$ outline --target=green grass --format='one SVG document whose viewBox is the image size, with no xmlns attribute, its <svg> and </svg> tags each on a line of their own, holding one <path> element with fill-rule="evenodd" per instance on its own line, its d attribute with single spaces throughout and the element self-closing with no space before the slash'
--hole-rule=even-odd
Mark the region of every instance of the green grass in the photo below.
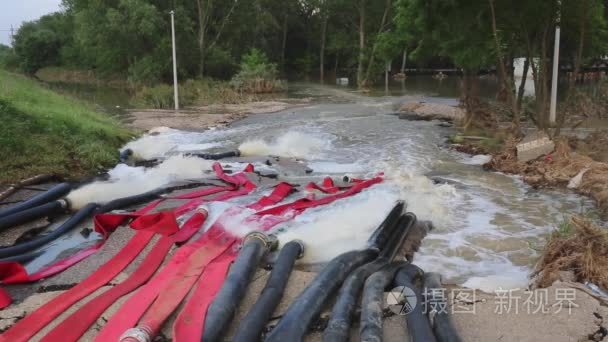
<svg viewBox="0 0 608 342">
<path fill-rule="evenodd" d="M 43 173 L 51 173 L 69 177 L 77 177 L 95 172 L 112 165 L 117 161 L 118 148 L 130 137 L 131 133 L 120 127 L 117 121 L 101 113 L 95 112 L 91 105 L 76 99 L 53 92 L 38 82 L 23 76 L 0 70 L 0 182 L 4 183 Z"/>
<path fill-rule="evenodd" d="M 208 79 L 202 80 L 189 80 L 179 85 L 179 100 L 180 106 L 201 106 L 215 104 L 237 104 L 255 101 L 259 98 L 253 94 L 237 91 L 228 82 Z M 141 108 L 170 109 L 174 108 L 174 90 L 172 85 L 164 84 L 159 84 L 154 86 L 141 88 L 136 94 L 134 100 L 134 104 Z"/>
</svg>

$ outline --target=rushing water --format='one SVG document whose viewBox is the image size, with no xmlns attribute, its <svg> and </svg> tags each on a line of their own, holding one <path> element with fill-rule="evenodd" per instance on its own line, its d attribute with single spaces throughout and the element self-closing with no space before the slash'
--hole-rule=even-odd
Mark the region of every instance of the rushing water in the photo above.
<svg viewBox="0 0 608 342">
<path fill-rule="evenodd" d="M 400 120 L 393 113 L 400 102 L 412 97 L 364 96 L 333 87 L 300 86 L 294 90 L 294 96 L 314 98 L 310 105 L 290 109 L 279 113 L 250 116 L 228 128 L 197 133 L 168 130 L 159 135 L 146 137 L 148 146 L 162 154 L 170 149 L 198 148 L 208 146 L 238 149 L 250 154 L 269 153 L 304 158 L 319 177 L 327 174 L 342 175 L 371 176 L 383 172 L 386 176 L 386 182 L 350 199 L 339 201 L 327 207 L 312 210 L 278 229 L 280 239 L 284 241 L 294 238 L 303 239 L 310 247 L 306 262 L 323 262 L 343 251 L 363 246 L 370 232 L 382 218 L 397 198 L 406 199 L 409 209 L 421 219 L 433 221 L 436 228 L 425 240 L 415 262 L 426 270 L 440 272 L 450 281 L 487 289 L 525 286 L 527 277 L 538 255 L 537 249 L 544 244 L 546 235 L 568 214 L 591 208 L 591 202 L 569 192 L 553 190 L 533 190 L 516 177 L 483 171 L 479 163 L 480 157 L 474 158 L 448 149 L 444 144 L 447 136 L 453 133 L 452 129 L 439 126 L 437 122 L 420 122 Z M 449 180 L 448 184 L 433 184 L 430 175 Z M 455 102 L 454 99 L 428 97 L 427 101 Z"/>
<path fill-rule="evenodd" d="M 403 121 L 393 114 L 400 103 L 413 99 L 455 104 L 456 100 L 449 92 L 420 89 L 416 92 L 393 90 L 390 95 L 380 96 L 377 91 L 365 96 L 344 88 L 298 85 L 291 89 L 290 96 L 313 99 L 309 105 L 271 114 L 253 115 L 224 129 L 213 129 L 202 132 L 187 132 L 167 129 L 159 130 L 160 134 L 145 136 L 130 144 L 137 154 L 151 158 L 181 151 L 215 148 L 228 149 L 240 148 L 243 153 L 251 155 L 271 154 L 304 159 L 314 171 L 313 177 L 352 175 L 366 178 L 383 172 L 387 181 L 356 196 L 319 208 L 311 209 L 291 222 L 279 226 L 275 231 L 282 242 L 296 238 L 304 241 L 308 248 L 303 263 L 323 263 L 343 251 L 364 246 L 369 235 L 397 199 L 406 199 L 409 208 L 419 219 L 432 221 L 436 228 L 424 241 L 414 260 L 423 269 L 442 273 L 448 281 L 486 290 L 526 286 L 528 276 L 548 233 L 568 214 L 591 208 L 590 201 L 566 191 L 532 189 L 516 177 L 483 171 L 479 163 L 484 158 L 468 156 L 451 150 L 445 146 L 446 137 L 454 133 L 453 129 L 439 126 L 437 122 Z M 177 164 L 160 166 L 158 170 L 143 170 L 119 165 L 109 175 L 126 183 L 130 188 L 153 175 L 156 182 L 164 183 L 181 170 L 186 170 L 182 178 L 195 177 L 200 164 L 177 159 Z M 432 176 L 447 180 L 447 184 L 433 184 Z M 93 186 L 92 194 L 106 192 Z M 80 240 L 70 240 L 74 246 L 84 243 Z M 28 267 L 35 268 L 41 266 L 35 261 Z M 298 183 L 298 176 L 288 179 Z"/>
</svg>

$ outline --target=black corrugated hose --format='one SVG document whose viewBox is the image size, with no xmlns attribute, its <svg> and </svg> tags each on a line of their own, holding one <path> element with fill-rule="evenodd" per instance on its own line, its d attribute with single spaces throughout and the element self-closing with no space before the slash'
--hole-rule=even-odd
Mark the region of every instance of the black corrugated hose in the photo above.
<svg viewBox="0 0 608 342">
<path fill-rule="evenodd" d="M 72 185 L 68 183 L 61 183 L 52 187 L 48 190 L 11 207 L 0 209 L 0 218 L 6 217 L 6 216 L 20 212 L 27 209 L 42 205 L 47 203 L 58 199 L 62 197 L 71 191 Z"/>
<path fill-rule="evenodd" d="M 271 317 L 276 307 L 280 302 L 295 262 L 297 258 L 301 257 L 304 252 L 304 244 L 300 241 L 297 240 L 289 242 L 281 249 L 268 280 L 257 301 L 241 321 L 236 334 L 233 339 L 234 342 L 250 342 L 259 340 L 267 322 Z"/>
<path fill-rule="evenodd" d="M 0 262 L 3 262 L 2 258 L 7 258 L 17 256 L 17 255 L 33 251 L 33 250 L 42 246 L 47 243 L 56 239 L 74 228 L 84 220 L 90 217 L 98 207 L 98 205 L 94 203 L 88 204 L 77 212 L 71 217 L 57 228 L 49 233 L 45 235 L 29 241 L 16 245 L 8 247 L 0 248 Z"/>
<path fill-rule="evenodd" d="M 462 342 L 462 341 L 452 321 L 447 308 L 447 297 L 438 294 L 446 291 L 432 291 L 435 290 L 442 290 L 441 277 L 438 273 L 430 273 L 426 273 L 424 279 L 424 286 L 426 293 L 425 297 L 426 301 L 427 313 L 433 331 L 438 342 Z"/>
<path fill-rule="evenodd" d="M 416 298 L 416 303 L 411 310 L 405 317 L 407 324 L 407 330 L 410 336 L 410 340 L 413 342 L 435 342 L 436 340 L 427 317 L 424 312 L 423 298 L 420 289 L 416 284 L 417 280 L 424 276 L 424 272 L 419 268 L 412 264 L 407 264 L 399 269 L 395 276 L 394 286 L 398 287 L 402 286 L 411 289 Z"/>
<path fill-rule="evenodd" d="M 232 320 L 238 306 L 245 293 L 258 264 L 267 251 L 271 249 L 276 241 L 262 233 L 254 232 L 245 237 L 242 249 L 231 267 L 222 287 L 208 309 L 204 325 L 205 327 L 202 338 L 203 342 L 213 342 L 220 341 Z"/>
<path fill-rule="evenodd" d="M 363 342 L 378 342 L 382 341 L 383 333 L 383 313 L 384 293 L 386 288 L 391 285 L 397 271 L 407 263 L 401 262 L 394 262 L 386 265 L 381 269 L 370 276 L 365 282 L 362 298 L 361 306 L 360 327 L 360 340 Z"/>
</svg>

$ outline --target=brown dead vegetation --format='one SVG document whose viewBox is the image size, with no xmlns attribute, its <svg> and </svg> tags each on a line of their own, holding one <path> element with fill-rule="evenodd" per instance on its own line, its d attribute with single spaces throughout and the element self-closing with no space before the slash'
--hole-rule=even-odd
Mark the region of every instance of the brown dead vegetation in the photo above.
<svg viewBox="0 0 608 342">
<path fill-rule="evenodd" d="M 568 141 L 570 147 L 574 150 L 581 154 L 591 157 L 593 160 L 601 162 L 608 162 L 608 130 L 602 129 L 594 132 L 583 139 L 579 139 L 576 137 L 571 137 Z"/>
<path fill-rule="evenodd" d="M 579 216 L 573 216 L 566 224 L 565 229 L 560 229 L 552 234 L 537 269 L 538 273 L 537 287 L 548 287 L 561 278 L 562 272 L 573 272 L 574 280 L 582 283 L 588 281 L 608 290 L 608 231 L 594 224 L 589 220 Z"/>
</svg>

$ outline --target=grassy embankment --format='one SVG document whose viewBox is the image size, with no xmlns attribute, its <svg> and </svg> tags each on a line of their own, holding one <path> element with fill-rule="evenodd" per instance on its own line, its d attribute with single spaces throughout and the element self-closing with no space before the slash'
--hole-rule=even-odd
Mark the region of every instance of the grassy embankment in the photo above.
<svg viewBox="0 0 608 342">
<path fill-rule="evenodd" d="M 45 88 L 42 84 L 23 76 L 0 70 L 0 183 L 10 182 L 37 174 L 50 173 L 70 177 L 82 176 L 112 165 L 117 161 L 117 149 L 129 138 L 130 133 L 124 129 L 113 119 L 101 113 L 95 112 L 92 106 L 79 100 L 56 93 Z"/>
</svg>

